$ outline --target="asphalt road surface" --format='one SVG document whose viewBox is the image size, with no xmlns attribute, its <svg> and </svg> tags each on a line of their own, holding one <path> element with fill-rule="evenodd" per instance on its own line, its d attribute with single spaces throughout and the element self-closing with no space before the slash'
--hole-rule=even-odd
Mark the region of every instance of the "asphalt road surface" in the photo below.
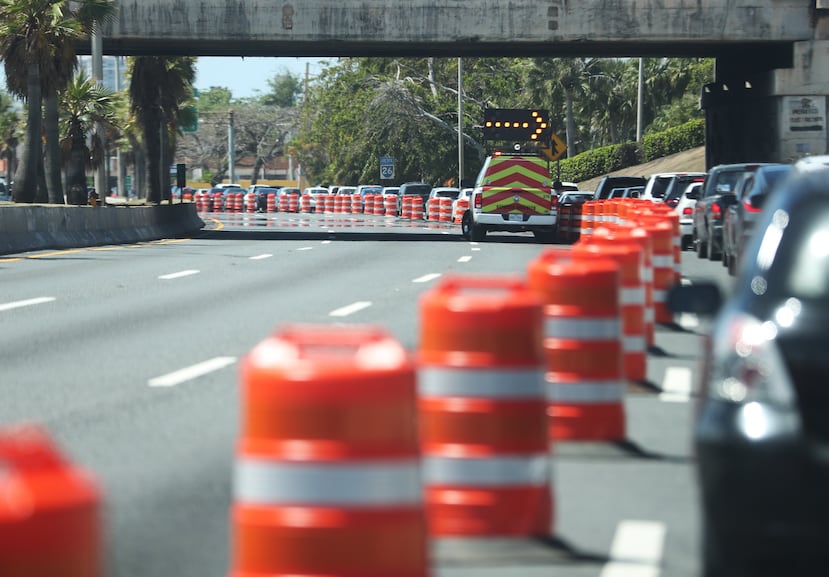
<svg viewBox="0 0 829 577">
<path fill-rule="evenodd" d="M 360 215 L 206 214 L 207 229 L 191 238 L 128 245 L 14 255 L 0 258 L 0 426 L 32 421 L 47 428 L 71 460 L 96 476 L 104 496 L 108 577 L 202 577 L 228 574 L 232 470 L 239 417 L 239 360 L 277 327 L 289 322 L 380 324 L 412 352 L 417 344 L 418 298 L 444 275 L 455 273 L 524 274 L 528 263 L 548 248 L 527 235 L 491 234 L 484 243 L 462 241 L 458 226 Z M 555 525 L 548 540 L 434 540 L 431 544 L 435 576 L 687 577 L 700 574 L 699 502 L 690 440 L 704 319 L 682 317 L 677 325 L 657 327 L 656 346 L 648 357 L 648 382 L 628 386 L 626 443 L 558 443 L 552 451 Z M 683 275 L 691 280 L 714 279 L 726 288 L 729 281 L 721 265 L 683 253 Z"/>
</svg>

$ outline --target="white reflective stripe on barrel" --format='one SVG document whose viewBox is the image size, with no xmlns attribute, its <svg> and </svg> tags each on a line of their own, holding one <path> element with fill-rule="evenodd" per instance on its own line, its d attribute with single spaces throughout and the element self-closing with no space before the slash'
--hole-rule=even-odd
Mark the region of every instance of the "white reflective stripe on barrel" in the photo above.
<svg viewBox="0 0 829 577">
<path fill-rule="evenodd" d="M 488 458 L 460 458 L 423 455 L 423 472 L 424 482 L 428 485 L 461 485 L 477 487 L 493 487 L 511 485 L 548 485 L 551 474 L 551 464 L 547 453 L 534 456 L 507 456 Z"/>
<path fill-rule="evenodd" d="M 570 403 L 598 403 L 614 401 L 620 401 L 624 394 L 624 384 L 618 381 L 586 381 L 582 382 L 569 382 L 565 383 L 549 382 L 547 387 L 548 399 L 553 402 Z"/>
<path fill-rule="evenodd" d="M 623 336 L 622 345 L 622 349 L 624 353 L 639 352 L 646 352 L 646 340 L 645 336 Z"/>
<path fill-rule="evenodd" d="M 645 310 L 645 314 L 644 316 L 646 323 L 653 323 L 655 320 L 655 310 L 653 306 L 647 306 Z"/>
<path fill-rule="evenodd" d="M 500 399 L 521 399 L 544 398 L 544 370 L 539 368 L 504 370 L 506 369 L 449 368 L 429 366 L 421 366 L 417 375 L 419 397 L 462 397 Z"/>
<path fill-rule="evenodd" d="M 544 338 L 555 338 L 590 341 L 597 341 L 618 340 L 621 335 L 621 324 L 619 319 L 613 318 L 598 318 L 554 317 L 546 316 L 544 323 Z"/>
<path fill-rule="evenodd" d="M 332 506 L 336 505 L 385 506 L 390 504 L 405 505 L 414 505 L 422 502 L 422 488 L 418 462 L 414 459 L 387 461 L 362 461 L 345 464 L 267 460 L 241 457 L 236 460 L 234 472 L 234 498 L 247 503 L 271 505 L 309 505 Z"/>
<path fill-rule="evenodd" d="M 620 304 L 624 306 L 627 305 L 644 305 L 646 302 L 646 290 L 642 285 L 634 288 L 621 288 L 620 293 Z"/>
<path fill-rule="evenodd" d="M 652 266 L 645 265 L 641 269 L 641 277 L 643 282 L 647 284 L 648 283 L 652 283 L 654 279 L 654 274 Z"/>
<path fill-rule="evenodd" d="M 654 300 L 654 302 L 660 303 L 664 303 L 666 301 L 667 297 L 667 291 L 665 290 L 659 290 L 655 289 L 653 294 Z"/>
<path fill-rule="evenodd" d="M 664 269 L 666 268 L 673 269 L 674 265 L 674 260 L 673 255 L 658 255 L 654 254 L 652 261 L 653 268 L 657 269 Z"/>
</svg>

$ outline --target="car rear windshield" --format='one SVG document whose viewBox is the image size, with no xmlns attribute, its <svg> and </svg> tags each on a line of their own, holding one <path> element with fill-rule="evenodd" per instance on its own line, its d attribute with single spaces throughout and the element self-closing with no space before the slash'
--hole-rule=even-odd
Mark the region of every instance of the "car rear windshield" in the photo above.
<svg viewBox="0 0 829 577">
<path fill-rule="evenodd" d="M 413 195 L 428 196 L 431 191 L 431 186 L 424 184 L 422 185 L 412 185 L 406 186 L 401 190 L 403 190 L 402 194 L 407 195 Z"/>
<path fill-rule="evenodd" d="M 460 190 L 443 190 L 435 192 L 437 193 L 435 194 L 440 197 L 457 198 L 459 194 Z"/>
</svg>

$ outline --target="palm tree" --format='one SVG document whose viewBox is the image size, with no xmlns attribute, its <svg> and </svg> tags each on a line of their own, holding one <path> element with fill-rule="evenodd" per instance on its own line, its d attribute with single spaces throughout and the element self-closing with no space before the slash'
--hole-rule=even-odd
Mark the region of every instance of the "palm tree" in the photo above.
<svg viewBox="0 0 829 577">
<path fill-rule="evenodd" d="M 139 56 L 133 60 L 130 86 L 129 90 L 132 110 L 141 126 L 147 157 L 147 169 L 149 180 L 147 199 L 149 203 L 158 203 L 169 194 L 168 176 L 165 167 L 170 165 L 172 158 L 170 143 L 174 138 L 180 124 L 179 115 L 183 104 L 192 98 L 192 84 L 195 78 L 195 57 L 179 57 Z"/>
<path fill-rule="evenodd" d="M 61 125 L 61 136 L 60 145 L 64 158 L 68 159 L 67 178 L 69 204 L 84 204 L 86 200 L 86 171 L 88 159 L 92 158 L 91 168 L 103 161 L 102 154 L 95 157 L 87 146 L 87 135 L 91 132 L 94 125 L 98 123 L 106 127 L 114 126 L 116 122 L 116 98 L 114 93 L 80 73 L 64 89 L 61 99 L 61 105 L 64 115 Z M 100 140 L 100 136 L 94 133 L 92 150 L 101 150 L 101 143 L 96 144 L 95 139 Z"/>
<path fill-rule="evenodd" d="M 20 134 L 21 127 L 21 123 L 19 115 L 12 105 L 12 99 L 6 92 L 0 91 L 0 156 L 6 160 L 6 170 L 5 179 L 7 186 L 12 182 L 14 168 L 16 163 L 16 152 Z"/>
<path fill-rule="evenodd" d="M 0 0 L 0 57 L 4 62 L 7 85 L 11 93 L 27 100 L 27 130 L 20 162 L 15 179 L 15 200 L 19 202 L 43 201 L 47 198 L 42 153 L 42 140 L 43 126 L 41 114 L 44 94 L 48 103 L 47 109 L 48 121 L 46 135 L 53 140 L 57 134 L 57 91 L 68 82 L 77 63 L 74 45 L 90 36 L 94 22 L 107 20 L 115 14 L 114 0 Z M 52 183 L 51 201 L 62 202 L 56 147 L 50 147 Z"/>
</svg>

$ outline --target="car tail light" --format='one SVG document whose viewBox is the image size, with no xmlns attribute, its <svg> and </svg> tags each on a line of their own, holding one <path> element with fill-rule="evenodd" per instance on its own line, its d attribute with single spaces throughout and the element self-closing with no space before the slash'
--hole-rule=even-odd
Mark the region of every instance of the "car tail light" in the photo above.
<svg viewBox="0 0 829 577">
<path fill-rule="evenodd" d="M 694 211 L 692 207 L 685 207 L 682 212 L 683 216 L 692 216 Z"/>
<path fill-rule="evenodd" d="M 551 194 L 550 205 L 550 209 L 551 211 L 556 209 L 558 205 L 558 198 L 555 194 Z"/>
<path fill-rule="evenodd" d="M 482 193 L 478 192 L 474 194 L 474 208 L 479 209 L 483 208 L 482 207 Z"/>
<path fill-rule="evenodd" d="M 759 213 L 761 210 L 761 208 L 758 208 L 752 205 L 749 198 L 748 197 L 743 200 L 743 207 L 746 212 L 753 213 Z"/>
<path fill-rule="evenodd" d="M 675 208 L 678 204 L 679 200 L 677 198 L 673 198 L 666 201 L 666 205 L 667 203 L 670 207 Z"/>
<path fill-rule="evenodd" d="M 712 217 L 716 220 L 720 220 L 722 217 L 722 209 L 720 205 L 716 203 L 712 203 L 711 206 L 711 213 Z"/>
<path fill-rule="evenodd" d="M 778 325 L 770 321 L 765 322 L 743 313 L 733 313 L 721 317 L 712 335 L 706 394 L 711 398 L 737 403 L 770 402 L 778 405 L 791 406 L 795 403 L 794 390 L 776 341 Z M 787 304 L 780 308 L 777 315 L 791 318 L 795 314 Z"/>
</svg>

